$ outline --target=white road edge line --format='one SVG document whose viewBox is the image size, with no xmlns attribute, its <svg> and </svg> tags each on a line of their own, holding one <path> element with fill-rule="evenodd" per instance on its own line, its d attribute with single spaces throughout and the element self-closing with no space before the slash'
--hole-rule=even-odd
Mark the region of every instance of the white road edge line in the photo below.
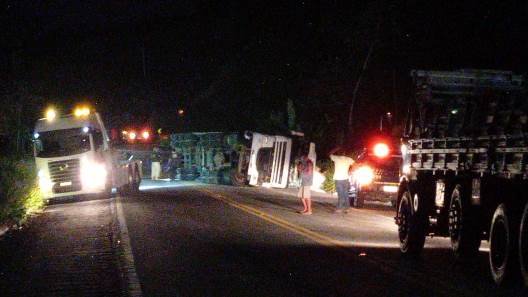
<svg viewBox="0 0 528 297">
<path fill-rule="evenodd" d="M 121 198 L 119 196 L 112 200 L 116 207 L 117 217 L 119 224 L 119 232 L 120 244 L 123 250 L 123 257 L 125 262 L 123 267 L 125 271 L 127 278 L 127 282 L 128 296 L 133 297 L 142 297 L 143 295 L 140 283 L 136 271 L 134 257 L 132 251 L 128 230 L 121 202 L 120 201 Z"/>
</svg>

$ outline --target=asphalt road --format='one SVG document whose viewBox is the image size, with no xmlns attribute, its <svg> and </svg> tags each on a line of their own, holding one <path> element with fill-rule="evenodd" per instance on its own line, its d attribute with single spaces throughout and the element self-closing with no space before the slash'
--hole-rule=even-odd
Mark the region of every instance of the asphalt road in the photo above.
<svg viewBox="0 0 528 297">
<path fill-rule="evenodd" d="M 405 259 L 398 251 L 396 227 L 393 222 L 393 211 L 381 208 L 353 210 L 350 214 L 332 214 L 331 201 L 317 200 L 313 216 L 303 216 L 296 213 L 300 204 L 292 197 L 284 193 L 269 189 L 241 188 L 218 186 L 181 186 L 158 189 L 151 188 L 137 195 L 116 198 L 123 215 L 121 219 L 127 228 L 133 263 L 143 296 L 528 296 L 527 290 L 519 287 L 497 288 L 489 277 L 485 247 L 478 258 L 456 262 L 449 251 L 449 242 L 444 239 L 428 240 L 422 259 Z"/>
</svg>

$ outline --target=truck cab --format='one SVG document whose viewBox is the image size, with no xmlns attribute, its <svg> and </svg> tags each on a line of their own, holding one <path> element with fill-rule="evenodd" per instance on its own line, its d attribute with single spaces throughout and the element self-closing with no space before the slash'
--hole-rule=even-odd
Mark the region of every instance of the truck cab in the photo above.
<svg viewBox="0 0 528 297">
<path fill-rule="evenodd" d="M 48 199 L 66 196 L 72 196 L 88 194 L 110 194 L 114 186 L 120 191 L 138 189 L 141 178 L 141 164 L 123 156 L 119 156 L 117 152 L 112 150 L 107 131 L 99 114 L 87 108 L 75 109 L 73 114 L 58 116 L 54 110 L 48 110 L 46 117 L 37 121 L 34 132 L 34 154 L 40 189 L 44 197 Z"/>
<path fill-rule="evenodd" d="M 402 162 L 401 156 L 397 147 L 397 142 L 394 137 L 386 136 L 371 139 L 364 150 L 356 156 L 350 177 L 351 187 L 349 195 L 355 201 L 354 206 L 358 208 L 363 207 L 365 201 L 373 201 L 385 203 L 390 203 L 392 207 L 396 206 L 398 188 Z"/>
</svg>

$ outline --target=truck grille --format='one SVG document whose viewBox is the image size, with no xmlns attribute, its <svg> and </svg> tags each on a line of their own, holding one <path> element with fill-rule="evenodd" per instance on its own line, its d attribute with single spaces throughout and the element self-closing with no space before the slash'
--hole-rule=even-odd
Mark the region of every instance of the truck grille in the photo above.
<svg viewBox="0 0 528 297">
<path fill-rule="evenodd" d="M 64 193 L 69 192 L 80 191 L 82 187 L 80 179 L 80 163 L 79 159 L 72 159 L 68 160 L 49 162 L 48 165 L 51 180 L 53 183 L 53 187 L 52 189 L 53 193 Z"/>
</svg>

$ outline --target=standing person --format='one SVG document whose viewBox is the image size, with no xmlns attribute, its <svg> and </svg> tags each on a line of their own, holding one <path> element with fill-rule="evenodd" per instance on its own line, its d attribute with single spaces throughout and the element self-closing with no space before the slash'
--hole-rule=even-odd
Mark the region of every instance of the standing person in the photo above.
<svg viewBox="0 0 528 297">
<path fill-rule="evenodd" d="M 176 180 L 177 173 L 177 169 L 179 165 L 179 156 L 176 150 L 172 150 L 171 156 L 169 160 L 169 176 L 172 181 L 175 180 Z"/>
<path fill-rule="evenodd" d="M 302 156 L 297 165 L 298 172 L 300 173 L 301 184 L 299 189 L 298 196 L 300 198 L 304 208 L 300 213 L 304 215 L 312 215 L 311 198 L 311 194 L 310 189 L 313 183 L 313 162 L 309 159 L 308 154 L 304 153 Z"/>
<path fill-rule="evenodd" d="M 153 180 L 157 180 L 160 178 L 161 168 L 161 163 L 160 165 L 161 160 L 161 156 L 159 152 L 159 148 L 158 147 L 154 147 L 151 156 L 151 179 Z"/>
<path fill-rule="evenodd" d="M 338 196 L 338 200 L 335 212 L 340 213 L 344 211 L 347 213 L 350 206 L 350 203 L 348 197 L 348 193 L 350 188 L 349 175 L 349 170 L 350 166 L 354 163 L 353 159 L 345 155 L 347 153 L 342 149 L 338 148 L 331 151 L 330 155 L 330 159 L 334 162 L 335 168 L 333 178 L 335 182 L 336 189 Z"/>
</svg>

